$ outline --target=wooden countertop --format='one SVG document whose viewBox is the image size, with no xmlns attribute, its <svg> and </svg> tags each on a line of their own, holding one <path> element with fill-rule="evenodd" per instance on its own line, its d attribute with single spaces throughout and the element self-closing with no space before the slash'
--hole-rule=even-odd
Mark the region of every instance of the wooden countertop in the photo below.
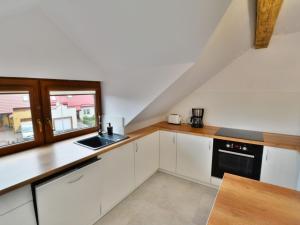
<svg viewBox="0 0 300 225">
<path fill-rule="evenodd" d="M 96 151 L 94 151 L 76 144 L 74 144 L 75 141 L 96 135 L 96 133 L 86 135 L 71 139 L 66 140 L 45 146 L 39 147 L 26 151 L 6 156 L 0 158 L 0 195 L 1 195 L 18 188 L 34 182 L 46 177 L 62 171 L 87 160 L 97 156 L 142 137 L 158 130 L 158 127 L 150 127 L 128 134 L 129 138 L 125 140 L 101 149 Z"/>
<path fill-rule="evenodd" d="M 225 140 L 240 142 L 244 143 L 255 144 L 274 147 L 283 148 L 299 151 L 300 153 L 300 136 L 281 134 L 263 132 L 264 142 L 236 138 L 226 137 L 215 135 L 220 128 L 221 127 L 208 126 L 204 126 L 204 128 L 193 128 L 189 125 L 185 124 L 179 125 L 173 125 L 166 122 L 161 122 L 154 125 L 161 130 L 171 131 L 175 132 L 191 134 L 203 136 Z"/>
<path fill-rule="evenodd" d="M 279 134 L 264 133 L 265 142 L 260 142 L 240 139 L 216 136 L 219 127 L 207 126 L 203 128 L 193 128 L 189 125 L 171 125 L 166 122 L 162 122 L 128 134 L 129 138 L 125 140 L 96 151 L 91 150 L 73 143 L 78 140 L 88 137 L 96 135 L 95 133 L 74 138 L 48 145 L 39 147 L 26 151 L 6 156 L 0 158 L 0 195 L 1 195 L 10 191 L 31 183 L 69 168 L 77 164 L 102 154 L 122 145 L 126 144 L 153 132 L 160 130 L 164 130 L 176 132 L 185 133 L 227 140 L 258 144 L 270 146 L 279 147 L 300 151 L 300 136 L 281 135 Z"/>
<path fill-rule="evenodd" d="M 280 187 L 233 175 L 225 174 L 220 188 L 208 221 L 207 225 L 300 225 L 300 192 Z"/>
</svg>

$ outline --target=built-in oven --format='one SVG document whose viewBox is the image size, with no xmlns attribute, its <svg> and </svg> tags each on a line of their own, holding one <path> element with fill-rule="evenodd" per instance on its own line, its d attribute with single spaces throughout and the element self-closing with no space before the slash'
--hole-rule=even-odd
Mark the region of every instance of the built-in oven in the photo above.
<svg viewBox="0 0 300 225">
<path fill-rule="evenodd" d="M 263 150 L 263 146 L 261 145 L 249 144 L 237 142 L 227 141 L 226 140 L 214 139 L 213 150 L 212 172 L 211 174 L 213 177 L 222 178 L 225 172 L 253 179 L 260 180 L 261 167 Z"/>
</svg>

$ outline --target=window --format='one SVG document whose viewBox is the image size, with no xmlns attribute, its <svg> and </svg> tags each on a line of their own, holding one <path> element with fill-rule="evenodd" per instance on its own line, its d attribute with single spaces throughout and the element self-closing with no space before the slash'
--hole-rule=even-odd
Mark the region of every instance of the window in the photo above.
<svg viewBox="0 0 300 225">
<path fill-rule="evenodd" d="M 43 109 L 46 121 L 46 138 L 47 142 L 51 142 L 92 132 L 98 130 L 99 120 L 99 115 L 101 114 L 100 101 L 100 86 L 99 82 L 55 81 L 45 80 L 47 81 L 41 81 L 41 87 L 43 102 Z"/>
<path fill-rule="evenodd" d="M 101 113 L 100 82 L 76 81 L 46 80 L 13 78 L 0 78 L 0 156 L 27 149 L 43 144 L 61 140 L 96 131 L 99 125 L 99 116 Z"/>
<path fill-rule="evenodd" d="M 0 92 L 0 106 L 1 104 L 0 113 L 0 134 L 1 132 L 0 141 L 0 147 L 12 145 L 28 141 L 34 141 L 34 136 L 32 120 L 30 101 L 25 101 L 22 99 L 29 99 L 29 91 L 17 92 L 5 92 Z"/>
<path fill-rule="evenodd" d="M 43 142 L 43 137 L 41 136 L 42 128 L 39 99 L 38 91 L 38 82 L 36 81 L 26 79 L 22 81 L 17 79 L 1 78 L 0 93 L 0 155 L 8 154 L 10 153 L 19 151 L 25 148 L 30 148 L 38 145 Z"/>
<path fill-rule="evenodd" d="M 95 103 L 95 99 L 96 91 L 50 91 L 49 96 L 50 94 L 51 113 L 53 129 L 53 134 L 56 136 L 65 133 L 88 128 L 96 127 Z M 93 113 L 89 112 L 93 111 Z"/>
</svg>

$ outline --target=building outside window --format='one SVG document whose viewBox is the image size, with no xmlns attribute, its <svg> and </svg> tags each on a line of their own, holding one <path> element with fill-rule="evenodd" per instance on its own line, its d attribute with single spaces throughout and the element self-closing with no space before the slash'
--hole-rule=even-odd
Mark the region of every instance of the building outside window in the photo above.
<svg viewBox="0 0 300 225">
<path fill-rule="evenodd" d="M 29 93 L 23 92 L 25 93 L 1 93 L 0 96 L 0 147 L 3 146 L 10 145 L 32 140 L 34 139 L 33 127 L 29 97 Z"/>
</svg>

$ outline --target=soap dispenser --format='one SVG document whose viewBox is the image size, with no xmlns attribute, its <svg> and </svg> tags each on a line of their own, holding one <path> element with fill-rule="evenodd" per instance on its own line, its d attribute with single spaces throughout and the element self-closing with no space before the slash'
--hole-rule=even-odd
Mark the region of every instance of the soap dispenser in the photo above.
<svg viewBox="0 0 300 225">
<path fill-rule="evenodd" d="M 113 126 L 112 128 L 111 123 L 108 123 L 107 132 L 108 135 L 113 135 Z"/>
</svg>

